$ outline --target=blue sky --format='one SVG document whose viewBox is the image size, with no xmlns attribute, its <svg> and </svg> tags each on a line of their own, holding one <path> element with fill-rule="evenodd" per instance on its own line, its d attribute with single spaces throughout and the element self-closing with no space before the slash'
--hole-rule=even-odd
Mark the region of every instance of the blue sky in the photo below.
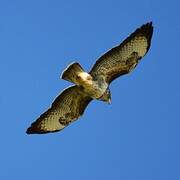
<svg viewBox="0 0 180 180">
<path fill-rule="evenodd" d="M 15 179 L 35 180 L 39 179 L 48 180 L 52 179 L 75 180 L 109 179 L 118 180 L 180 180 L 180 143 L 179 139 L 180 135 L 180 111 L 179 107 L 180 97 L 180 86 L 179 82 L 180 72 L 179 43 L 180 39 L 179 2 L 174 0 L 168 1 L 149 0 L 123 1 L 113 0 L 109 1 L 103 0 L 96 1 L 70 0 L 63 1 L 53 0 L 33 0 L 29 1 L 17 0 L 1 0 L 0 5 L 0 80 L 1 84 L 0 93 L 1 124 L 0 133 L 0 179 L 6 180 Z M 54 134 L 29 136 L 24 133 L 26 129 L 42 112 L 46 110 L 61 90 L 71 84 L 59 79 L 60 74 L 71 61 L 78 61 L 88 71 L 100 55 L 119 43 L 138 27 L 152 19 L 154 26 L 154 32 L 151 49 L 148 54 L 131 74 L 120 78 L 111 84 L 112 98 L 112 104 L 108 105 L 104 103 L 95 101 L 90 104 L 81 119 L 62 131 Z"/>
</svg>

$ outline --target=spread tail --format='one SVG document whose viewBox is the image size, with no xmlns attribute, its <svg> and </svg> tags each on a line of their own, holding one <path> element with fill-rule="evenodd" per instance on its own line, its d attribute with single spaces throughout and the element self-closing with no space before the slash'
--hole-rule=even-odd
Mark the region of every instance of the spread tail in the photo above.
<svg viewBox="0 0 180 180">
<path fill-rule="evenodd" d="M 63 71 L 61 78 L 68 81 L 72 82 L 76 84 L 78 84 L 78 77 L 79 79 L 78 75 L 83 72 L 84 72 L 84 71 L 80 64 L 76 62 L 71 64 Z"/>
</svg>

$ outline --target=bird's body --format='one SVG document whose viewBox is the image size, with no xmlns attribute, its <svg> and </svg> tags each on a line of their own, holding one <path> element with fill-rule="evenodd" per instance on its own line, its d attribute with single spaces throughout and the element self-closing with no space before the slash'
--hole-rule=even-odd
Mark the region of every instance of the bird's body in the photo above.
<svg viewBox="0 0 180 180">
<path fill-rule="evenodd" d="M 84 90 L 85 93 L 90 94 L 88 95 L 94 99 L 96 99 L 100 100 L 103 95 L 106 91 L 108 87 L 108 85 L 103 79 L 101 80 L 95 80 L 91 79 L 93 80 L 89 80 L 85 81 L 88 83 L 84 85 L 86 86 L 82 86 L 85 87 Z"/>
<path fill-rule="evenodd" d="M 88 104 L 94 99 L 95 99 L 107 102 L 111 102 L 111 93 L 109 87 L 110 84 L 113 80 L 122 75 L 127 74 L 133 70 L 139 62 L 140 59 L 145 56 L 148 51 L 150 47 L 153 30 L 152 23 L 147 23 L 139 28 L 126 39 L 118 46 L 113 48 L 106 53 L 98 59 L 93 67 L 89 73 L 85 72 L 79 63 L 76 62 L 71 64 L 66 68 L 62 74 L 62 79 L 69 81 L 75 84 L 75 86 L 72 86 L 66 89 L 56 98 L 51 107 L 36 120 L 27 130 L 27 134 L 39 134 L 44 133 L 55 132 L 61 130 L 71 123 L 79 118 L 83 113 Z"/>
<path fill-rule="evenodd" d="M 103 76 L 96 77 L 91 75 L 91 74 L 84 71 L 80 64 L 75 62 L 75 63 L 70 64 L 64 71 L 62 74 L 62 79 L 69 81 L 79 86 L 81 86 L 83 91 L 87 94 L 94 99 L 98 99 L 101 98 L 106 91 L 108 87 L 108 83 L 105 80 Z"/>
</svg>

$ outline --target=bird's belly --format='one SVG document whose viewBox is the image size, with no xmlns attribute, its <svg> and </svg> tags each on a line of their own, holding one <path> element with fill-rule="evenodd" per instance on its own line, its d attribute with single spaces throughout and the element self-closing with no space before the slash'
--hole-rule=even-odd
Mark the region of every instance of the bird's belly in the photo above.
<svg viewBox="0 0 180 180">
<path fill-rule="evenodd" d="M 84 85 L 84 91 L 88 94 L 90 94 L 88 95 L 95 99 L 97 99 L 101 97 L 105 92 L 108 86 L 107 85 L 101 86 L 99 86 L 97 82 L 93 81 L 91 82 L 93 83 L 88 84 L 87 83 L 85 87 Z"/>
</svg>

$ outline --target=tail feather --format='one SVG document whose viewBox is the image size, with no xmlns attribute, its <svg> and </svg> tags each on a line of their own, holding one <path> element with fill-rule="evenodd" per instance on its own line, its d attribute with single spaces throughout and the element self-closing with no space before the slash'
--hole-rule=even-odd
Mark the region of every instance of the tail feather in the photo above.
<svg viewBox="0 0 180 180">
<path fill-rule="evenodd" d="M 63 71 L 61 78 L 63 79 L 74 83 L 77 84 L 78 82 L 77 83 L 78 75 L 79 73 L 84 72 L 84 71 L 80 64 L 76 62 L 71 64 Z"/>
</svg>

